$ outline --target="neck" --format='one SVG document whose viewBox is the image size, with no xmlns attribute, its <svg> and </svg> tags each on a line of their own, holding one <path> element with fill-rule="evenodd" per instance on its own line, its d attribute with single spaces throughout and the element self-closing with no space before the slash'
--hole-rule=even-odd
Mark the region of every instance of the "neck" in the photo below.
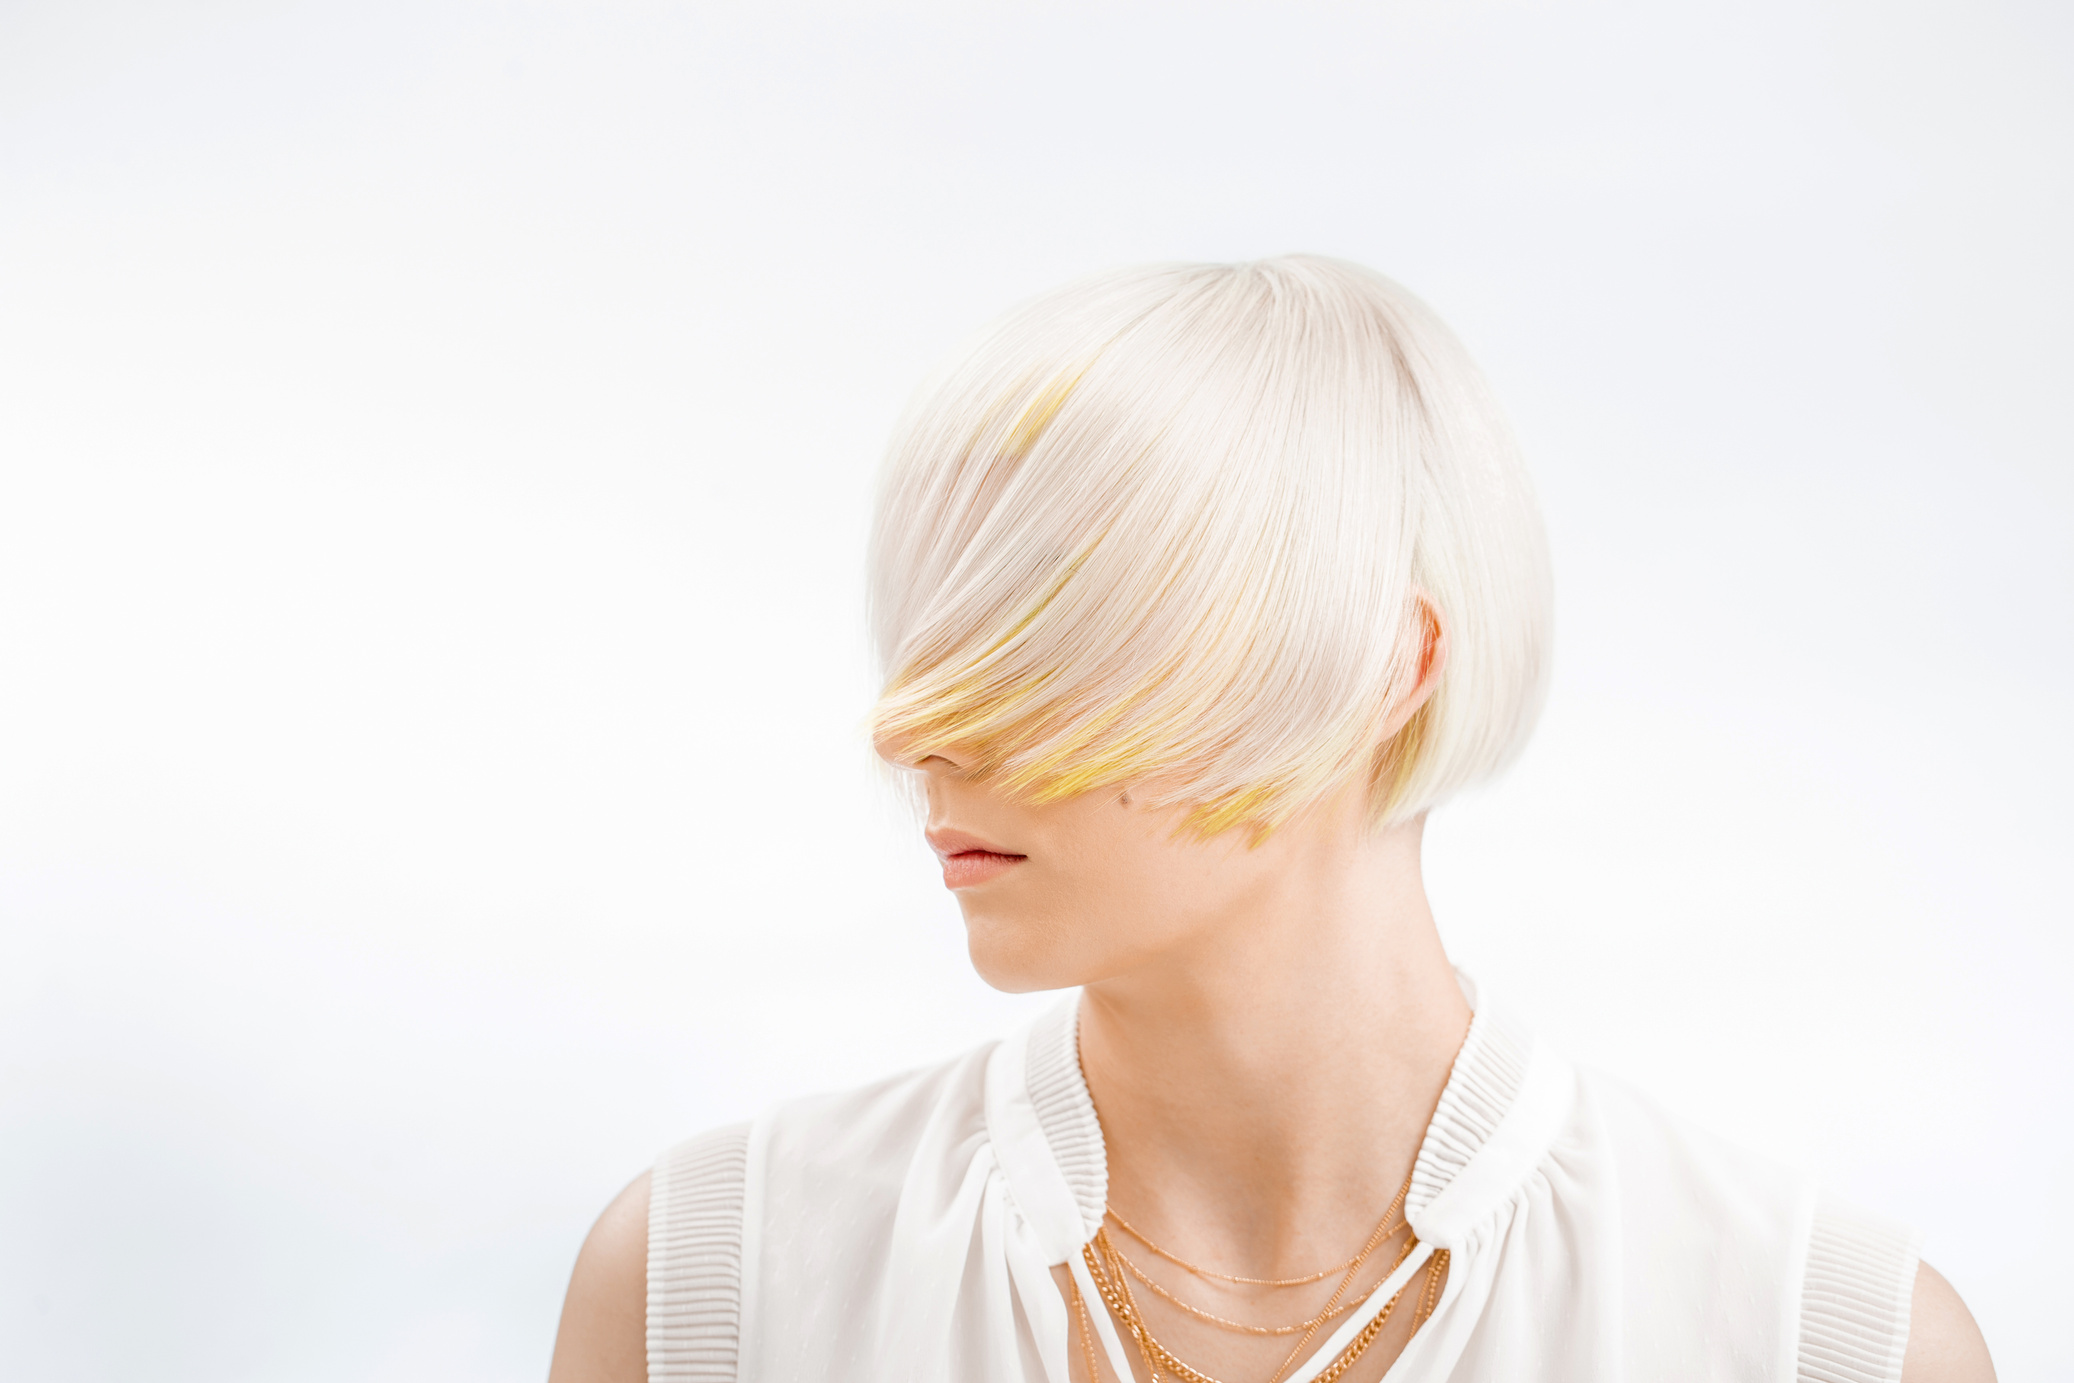
<svg viewBox="0 0 2074 1383">
<path fill-rule="evenodd" d="M 1471 1016 L 1434 928 L 1419 869 L 1420 822 L 1369 834 L 1356 817 L 1309 821 L 1261 846 L 1287 856 L 1221 918 L 1182 947 L 1085 986 L 1080 1015 L 1080 1057 L 1108 1147 L 1110 1204 L 1184 1258 L 1223 1270 L 1268 1277 L 1307 1271 L 1357 1250 L 1406 1178 Z"/>
</svg>

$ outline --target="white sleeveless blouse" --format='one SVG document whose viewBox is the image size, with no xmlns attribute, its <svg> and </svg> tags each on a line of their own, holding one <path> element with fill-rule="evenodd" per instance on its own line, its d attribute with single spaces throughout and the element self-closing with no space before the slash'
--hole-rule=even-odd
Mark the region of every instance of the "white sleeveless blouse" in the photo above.
<svg viewBox="0 0 2074 1383">
<path fill-rule="evenodd" d="M 1441 1302 L 1387 1373 L 1390 1380 L 1633 1380 L 1801 1380 L 1805 1383 L 1897 1383 L 1918 1256 L 1915 1235 L 1818 1199 L 1809 1181 L 1689 1127 L 1609 1077 L 1573 1067 L 1483 1005 L 1465 978 L 1475 1016 L 1417 1155 L 1405 1211 L 1421 1247 L 1289 1381 L 1312 1378 L 1436 1248 L 1451 1250 Z M 1069 1263 L 1095 1302 L 1079 1252 L 1100 1225 L 1107 1187 L 1103 1136 L 1077 1060 L 1076 997 L 1014 1036 L 948 1063 L 849 1092 L 800 1100 L 670 1149 L 653 1168 L 647 1286 L 647 1370 L 650 1382 L 777 1383 L 834 1378 L 907 1383 L 1067 1383 L 1068 1315 L 1049 1268 Z M 1119 1377 L 1130 1378 L 1115 1329 L 1098 1309 L 1093 1318 Z"/>
</svg>

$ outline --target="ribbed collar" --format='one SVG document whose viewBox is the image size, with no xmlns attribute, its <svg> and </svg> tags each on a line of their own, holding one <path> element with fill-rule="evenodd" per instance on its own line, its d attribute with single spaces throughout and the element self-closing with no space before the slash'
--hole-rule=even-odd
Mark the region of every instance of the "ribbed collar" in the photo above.
<svg viewBox="0 0 2074 1383">
<path fill-rule="evenodd" d="M 1405 1213 L 1418 1236 L 1436 1247 L 1460 1251 L 1471 1243 L 1476 1228 L 1527 1180 L 1567 1115 L 1575 1094 L 1570 1068 L 1530 1036 L 1492 1011 L 1473 981 L 1457 972 L 1474 1015 L 1415 1160 Z M 988 1074 L 987 1117 L 991 1142 L 1016 1200 L 1053 1262 L 1065 1262 L 1100 1228 L 1107 1191 L 1106 1156 L 1101 1129 L 1077 1056 L 1077 992 L 995 1049 Z"/>
<path fill-rule="evenodd" d="M 1458 982 L 1475 1012 L 1415 1159 L 1405 1213 L 1419 1239 L 1457 1253 L 1469 1245 L 1477 1228 L 1527 1181 L 1567 1117 L 1574 1100 L 1574 1076 L 1569 1065 L 1485 1001 L 1473 979 L 1457 971 Z"/>
</svg>

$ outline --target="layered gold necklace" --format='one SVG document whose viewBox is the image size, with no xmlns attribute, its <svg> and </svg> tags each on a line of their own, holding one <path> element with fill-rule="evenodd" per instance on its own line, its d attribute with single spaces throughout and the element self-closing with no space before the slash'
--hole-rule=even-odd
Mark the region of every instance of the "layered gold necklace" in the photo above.
<svg viewBox="0 0 2074 1383">
<path fill-rule="evenodd" d="M 1302 1356 L 1322 1326 L 1360 1307 L 1373 1291 L 1351 1297 L 1347 1295 L 1378 1248 L 1409 1227 L 1398 1215 L 1411 1187 L 1408 1176 L 1362 1249 L 1348 1260 L 1303 1276 L 1284 1278 L 1258 1278 L 1224 1273 L 1195 1265 L 1161 1247 L 1109 1207 L 1103 1225 L 1083 1250 L 1083 1258 L 1102 1302 L 1131 1335 L 1154 1383 L 1164 1383 L 1168 1375 L 1182 1383 L 1220 1383 L 1182 1360 L 1150 1332 L 1131 1286 L 1132 1278 L 1190 1317 L 1220 1330 L 1255 1336 L 1302 1336 L 1267 1382 L 1280 1383 Z M 1277 1289 L 1305 1286 L 1338 1273 L 1342 1278 L 1324 1307 L 1306 1319 L 1289 1324 L 1265 1326 L 1229 1320 L 1185 1300 L 1161 1284 L 1124 1253 L 1110 1234 L 1107 1221 L 1113 1221 L 1124 1234 L 1157 1256 L 1204 1280 Z M 1336 1383 L 1378 1337 L 1410 1283 L 1405 1284 L 1317 1378 L 1316 1383 Z M 1412 1325 L 1414 1333 L 1434 1311 L 1447 1268 L 1448 1252 L 1440 1249 L 1430 1257 Z M 1081 1347 L 1090 1383 L 1101 1379 L 1089 1308 L 1076 1285 L 1072 1293 Z M 1402 1246 L 1381 1280 L 1386 1280 L 1415 1250 L 1418 1240 L 1407 1232 Z"/>
</svg>

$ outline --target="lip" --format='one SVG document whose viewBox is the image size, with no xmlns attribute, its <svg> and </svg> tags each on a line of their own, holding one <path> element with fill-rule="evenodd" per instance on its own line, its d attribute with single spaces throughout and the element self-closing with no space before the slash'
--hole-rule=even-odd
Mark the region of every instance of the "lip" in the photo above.
<svg viewBox="0 0 2074 1383">
<path fill-rule="evenodd" d="M 1021 858 L 1020 855 L 984 838 L 959 830 L 945 827 L 925 830 L 925 838 L 934 852 L 941 858 L 969 852 L 975 852 Z"/>
<path fill-rule="evenodd" d="M 954 890 L 979 885 L 1005 873 L 1027 857 L 1004 849 L 990 841 L 956 829 L 934 829 L 925 832 L 925 838 L 941 862 L 945 886 Z"/>
</svg>

